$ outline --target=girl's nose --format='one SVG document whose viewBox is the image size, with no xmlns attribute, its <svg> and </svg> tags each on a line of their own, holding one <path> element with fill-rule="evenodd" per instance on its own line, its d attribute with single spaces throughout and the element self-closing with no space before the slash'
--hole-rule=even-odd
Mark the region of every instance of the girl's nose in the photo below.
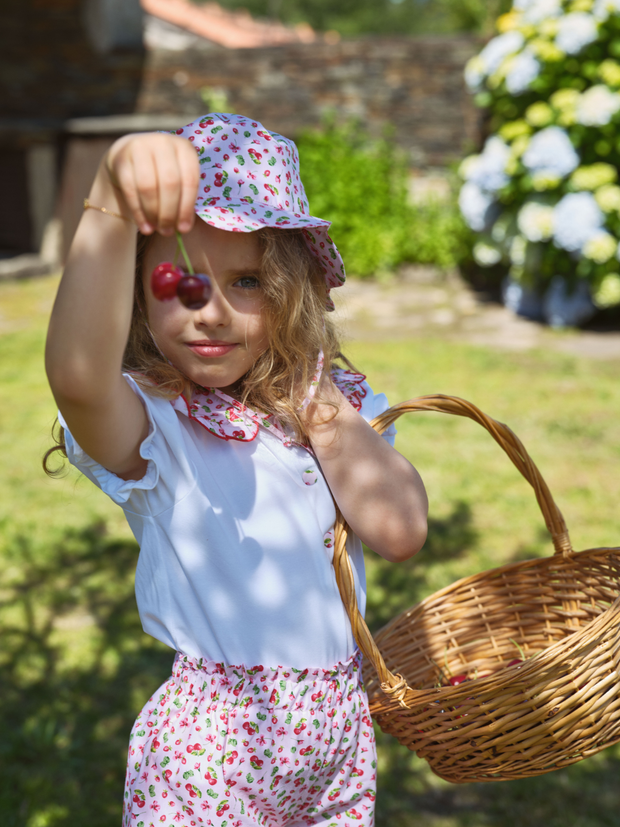
<svg viewBox="0 0 620 827">
<path fill-rule="evenodd" d="M 210 299 L 204 307 L 199 310 L 195 311 L 198 323 L 207 327 L 213 327 L 224 326 L 230 323 L 231 315 L 231 309 L 229 304 L 221 290 L 216 279 L 210 276 L 212 288 L 212 294 Z"/>
</svg>

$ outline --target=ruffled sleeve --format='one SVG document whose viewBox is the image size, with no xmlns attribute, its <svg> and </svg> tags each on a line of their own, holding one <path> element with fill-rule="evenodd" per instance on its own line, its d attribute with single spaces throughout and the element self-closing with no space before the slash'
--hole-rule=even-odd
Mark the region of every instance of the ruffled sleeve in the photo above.
<svg viewBox="0 0 620 827">
<path fill-rule="evenodd" d="M 339 368 L 333 368 L 331 374 L 333 381 L 354 408 L 369 422 L 377 416 L 386 411 L 390 406 L 386 395 L 382 393 L 375 394 L 369 385 L 364 375 Z M 394 446 L 397 432 L 393 423 L 386 431 L 383 436 L 390 445 Z"/>
<path fill-rule="evenodd" d="M 148 421 L 148 434 L 141 444 L 139 451 L 141 457 L 147 461 L 147 469 L 145 475 L 139 480 L 124 480 L 98 463 L 85 452 L 73 437 L 60 413 L 59 421 L 65 432 L 65 441 L 68 460 L 73 465 L 116 503 L 123 506 L 129 505 L 130 510 L 142 513 L 154 513 L 169 507 L 175 499 L 175 495 L 164 482 L 160 483 L 163 470 L 164 476 L 170 461 L 170 452 L 169 440 L 162 434 L 162 430 L 170 432 L 176 424 L 176 415 L 167 400 L 149 396 L 142 390 L 131 376 L 125 374 L 125 379 L 144 405 Z M 157 496 L 149 496 L 149 492 L 157 491 Z"/>
</svg>

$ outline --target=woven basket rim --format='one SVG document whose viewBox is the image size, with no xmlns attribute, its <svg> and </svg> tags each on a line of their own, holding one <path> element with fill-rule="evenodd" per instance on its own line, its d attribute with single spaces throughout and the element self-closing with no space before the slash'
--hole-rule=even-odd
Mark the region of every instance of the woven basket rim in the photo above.
<svg viewBox="0 0 620 827">
<path fill-rule="evenodd" d="M 498 577 L 505 572 L 523 568 L 523 569 L 550 566 L 554 564 L 556 554 L 509 563 L 464 576 L 427 596 L 412 607 L 401 612 L 372 634 L 375 638 L 380 637 L 393 626 L 398 624 L 402 617 L 408 613 L 412 613 L 427 607 L 431 602 L 441 600 L 442 598 L 467 586 L 494 576 Z M 569 558 L 570 561 L 578 561 L 586 557 L 597 555 L 605 556 L 610 552 L 620 552 L 620 546 L 604 547 L 606 546 L 572 552 Z M 606 612 L 611 608 L 611 603 Z M 584 629 L 589 624 L 584 624 Z"/>
</svg>

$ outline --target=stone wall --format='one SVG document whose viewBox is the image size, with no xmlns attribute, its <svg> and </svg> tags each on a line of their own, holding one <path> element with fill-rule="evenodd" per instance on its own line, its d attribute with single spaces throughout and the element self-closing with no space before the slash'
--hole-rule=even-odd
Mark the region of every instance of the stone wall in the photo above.
<svg viewBox="0 0 620 827">
<path fill-rule="evenodd" d="M 142 15 L 138 0 L 2 0 L 0 7 L 0 171 L 5 197 L 0 205 L 0 258 L 41 251 L 53 216 L 63 215 L 64 248 L 69 240 L 87 180 L 104 145 L 118 135 L 113 116 L 149 119 L 183 124 L 209 108 L 204 97 L 219 102 L 211 108 L 228 108 L 248 115 L 294 139 L 303 128 L 318 126 L 327 111 L 361 119 L 376 136 L 387 123 L 394 125 L 396 141 L 408 152 L 412 170 L 443 167 L 479 141 L 482 122 L 463 83 L 463 68 L 468 58 L 480 48 L 480 41 L 470 36 L 425 38 L 388 37 L 302 43 L 247 49 L 228 49 L 159 21 L 168 33 L 167 47 L 153 46 L 153 33 L 142 43 Z M 72 119 L 94 118 L 102 123 L 82 134 Z"/>
<path fill-rule="evenodd" d="M 206 109 L 200 93 L 206 88 L 220 97 L 224 95 L 234 111 L 256 118 L 272 129 L 294 138 L 301 128 L 317 126 L 326 111 L 333 110 L 345 116 L 362 118 L 377 135 L 385 123 L 394 124 L 396 141 L 409 152 L 412 166 L 442 166 L 459 157 L 480 139 L 480 115 L 464 85 L 463 71 L 466 60 L 480 49 L 480 40 L 469 36 L 412 38 L 398 37 L 343 40 L 338 43 L 295 44 L 271 48 L 226 50 L 222 49 L 155 50 L 148 52 L 137 110 L 146 113 L 177 113 L 181 117 Z"/>
</svg>

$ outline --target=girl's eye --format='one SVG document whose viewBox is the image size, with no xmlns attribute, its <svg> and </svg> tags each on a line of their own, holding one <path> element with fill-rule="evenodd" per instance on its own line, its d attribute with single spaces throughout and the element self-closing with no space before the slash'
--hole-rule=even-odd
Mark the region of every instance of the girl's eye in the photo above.
<svg viewBox="0 0 620 827">
<path fill-rule="evenodd" d="M 235 285 L 245 290 L 252 290 L 257 289 L 261 286 L 258 278 L 252 276 L 240 277 L 236 282 Z"/>
</svg>

